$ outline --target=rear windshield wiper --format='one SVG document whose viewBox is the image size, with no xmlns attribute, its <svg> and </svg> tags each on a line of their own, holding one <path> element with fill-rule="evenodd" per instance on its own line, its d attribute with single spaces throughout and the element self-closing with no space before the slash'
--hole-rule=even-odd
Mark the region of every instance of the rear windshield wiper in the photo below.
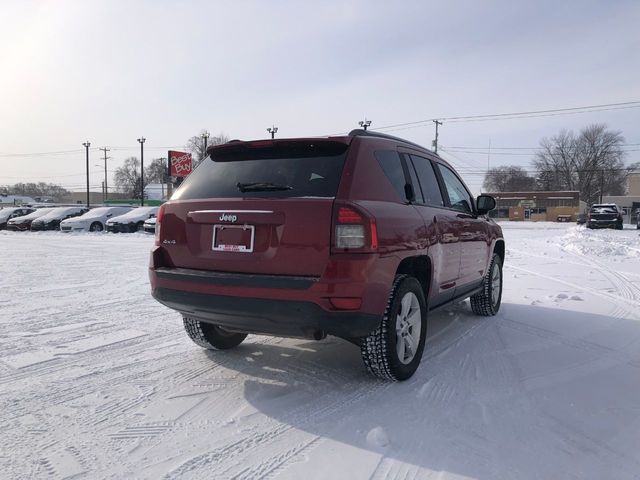
<svg viewBox="0 0 640 480">
<path fill-rule="evenodd" d="M 287 185 L 281 185 L 268 182 L 264 182 L 242 183 L 238 182 L 236 185 L 239 191 L 243 192 L 260 191 L 281 191 L 290 190 L 294 187 Z"/>
</svg>

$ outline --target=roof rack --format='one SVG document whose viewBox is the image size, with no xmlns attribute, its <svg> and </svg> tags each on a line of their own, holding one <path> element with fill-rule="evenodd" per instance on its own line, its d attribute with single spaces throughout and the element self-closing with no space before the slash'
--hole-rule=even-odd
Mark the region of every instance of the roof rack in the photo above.
<svg viewBox="0 0 640 480">
<path fill-rule="evenodd" d="M 401 142 L 412 145 L 421 149 L 434 153 L 430 150 L 418 144 L 399 137 L 394 136 L 379 132 L 361 129 L 354 129 L 347 135 L 352 137 L 359 136 L 369 136 L 381 138 Z"/>
</svg>

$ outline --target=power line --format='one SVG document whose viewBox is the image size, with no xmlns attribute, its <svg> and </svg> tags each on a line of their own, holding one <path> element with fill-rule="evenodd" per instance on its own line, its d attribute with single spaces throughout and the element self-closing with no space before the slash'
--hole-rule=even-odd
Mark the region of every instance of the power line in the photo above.
<svg viewBox="0 0 640 480">
<path fill-rule="evenodd" d="M 376 128 L 376 130 L 384 130 L 402 127 L 413 126 L 419 126 L 433 122 L 435 120 L 441 120 L 449 122 L 456 122 L 486 120 L 491 119 L 507 119 L 522 118 L 544 116 L 552 116 L 558 114 L 589 113 L 595 111 L 605 111 L 640 107 L 640 101 L 633 101 L 631 102 L 625 102 L 566 108 L 515 112 L 492 114 L 443 117 L 437 117 L 421 120 L 390 125 Z"/>
</svg>

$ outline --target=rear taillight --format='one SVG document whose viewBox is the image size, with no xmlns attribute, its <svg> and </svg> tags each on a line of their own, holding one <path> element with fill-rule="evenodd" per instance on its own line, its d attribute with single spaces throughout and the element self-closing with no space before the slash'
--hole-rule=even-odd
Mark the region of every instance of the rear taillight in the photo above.
<svg viewBox="0 0 640 480">
<path fill-rule="evenodd" d="M 378 240 L 376 223 L 374 218 L 351 206 L 344 205 L 336 206 L 334 217 L 334 225 L 333 229 L 334 235 L 333 250 L 341 252 L 364 252 L 368 253 L 377 251 L 378 247 Z"/>
<path fill-rule="evenodd" d="M 161 224 L 164 214 L 165 205 L 161 205 L 158 211 L 156 216 L 155 235 L 155 245 L 158 246 L 160 245 L 160 236 Z"/>
</svg>

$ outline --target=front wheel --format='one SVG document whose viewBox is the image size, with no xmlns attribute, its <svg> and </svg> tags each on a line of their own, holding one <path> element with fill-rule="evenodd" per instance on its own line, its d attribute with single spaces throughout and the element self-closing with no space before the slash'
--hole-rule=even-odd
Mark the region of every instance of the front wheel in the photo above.
<svg viewBox="0 0 640 480">
<path fill-rule="evenodd" d="M 247 336 L 247 334 L 237 333 L 228 331 L 216 325 L 207 323 L 188 317 L 183 317 L 184 328 L 191 340 L 202 348 L 224 350 L 237 347 Z"/>
<path fill-rule="evenodd" d="M 414 374 L 420 364 L 425 344 L 427 325 L 427 308 L 423 290 L 421 284 L 413 277 L 406 275 L 398 275 L 395 279 L 384 315 L 378 328 L 361 341 L 361 352 L 364 363 L 370 373 L 386 380 L 397 381 L 406 380 Z"/>
<path fill-rule="evenodd" d="M 470 297 L 471 307 L 473 312 L 478 315 L 487 316 L 492 316 L 496 314 L 500 308 L 503 284 L 502 267 L 502 263 L 501 259 L 497 254 L 493 254 L 492 260 L 484 278 L 481 292 Z"/>
</svg>

